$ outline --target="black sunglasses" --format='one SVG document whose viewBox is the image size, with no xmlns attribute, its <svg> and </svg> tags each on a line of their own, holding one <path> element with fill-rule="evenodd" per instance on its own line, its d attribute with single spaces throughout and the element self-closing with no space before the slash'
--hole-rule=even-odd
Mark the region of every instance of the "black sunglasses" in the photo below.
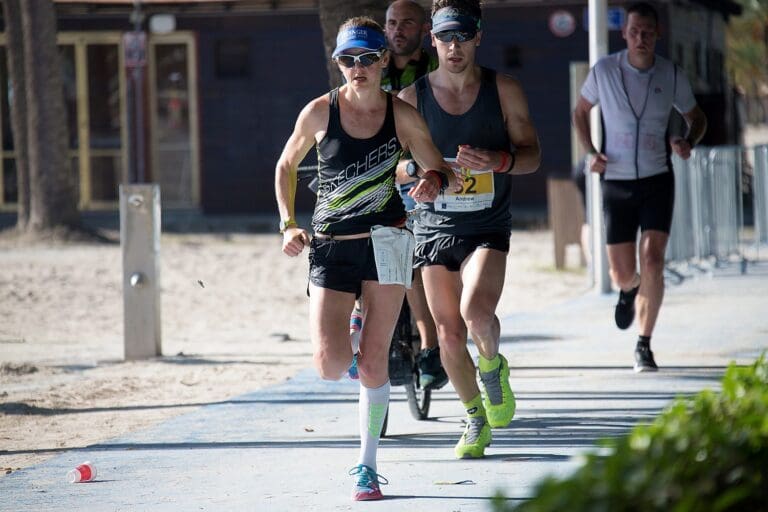
<svg viewBox="0 0 768 512">
<path fill-rule="evenodd" d="M 476 36 L 476 32 L 471 31 L 449 30 L 435 33 L 434 36 L 440 41 L 446 43 L 451 43 L 455 37 L 457 42 L 462 43 L 472 40 Z"/>
<path fill-rule="evenodd" d="M 335 60 L 346 68 L 353 68 L 357 62 L 363 67 L 367 67 L 381 60 L 382 54 L 384 52 L 378 51 L 380 52 L 369 52 L 357 55 L 343 54 L 337 56 Z"/>
</svg>

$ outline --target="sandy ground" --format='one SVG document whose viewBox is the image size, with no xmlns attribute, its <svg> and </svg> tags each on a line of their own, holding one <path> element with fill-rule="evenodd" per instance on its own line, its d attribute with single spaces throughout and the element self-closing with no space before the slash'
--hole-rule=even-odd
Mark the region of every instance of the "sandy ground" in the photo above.
<svg viewBox="0 0 768 512">
<path fill-rule="evenodd" d="M 308 340 L 306 284 L 307 257 L 289 258 L 281 254 L 278 234 L 215 234 L 189 235 L 165 234 L 161 249 L 162 357 L 139 362 L 122 362 L 123 334 L 121 255 L 119 244 L 17 247 L 0 237 L 0 476 L 39 462 L 69 448 L 82 447 L 152 425 L 171 416 L 283 381 L 311 364 L 311 348 Z M 504 293 L 498 311 L 499 315 L 537 310 L 582 294 L 587 288 L 586 271 L 577 268 L 578 246 L 569 247 L 570 270 L 555 272 L 551 231 L 517 231 L 513 233 Z"/>
</svg>

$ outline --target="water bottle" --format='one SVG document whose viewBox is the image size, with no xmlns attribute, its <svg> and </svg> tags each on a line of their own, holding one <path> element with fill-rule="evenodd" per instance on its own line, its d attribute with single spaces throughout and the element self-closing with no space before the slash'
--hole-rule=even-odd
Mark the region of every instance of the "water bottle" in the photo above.
<svg viewBox="0 0 768 512">
<path fill-rule="evenodd" d="M 77 466 L 67 473 L 67 478 L 70 483 L 90 482 L 96 478 L 96 469 L 91 462 L 87 461 Z"/>
</svg>

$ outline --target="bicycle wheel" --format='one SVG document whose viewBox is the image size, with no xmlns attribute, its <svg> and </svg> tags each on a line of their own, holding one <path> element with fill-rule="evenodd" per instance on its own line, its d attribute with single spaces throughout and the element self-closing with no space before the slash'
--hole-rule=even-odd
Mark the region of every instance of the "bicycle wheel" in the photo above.
<svg viewBox="0 0 768 512">
<path fill-rule="evenodd" d="M 405 384 L 405 388 L 410 411 L 413 417 L 418 420 L 424 420 L 428 418 L 429 409 L 431 401 L 431 390 L 421 388 L 419 385 L 419 378 L 418 371 L 414 371 L 412 380 Z"/>
<path fill-rule="evenodd" d="M 387 409 L 382 427 L 380 435 L 381 438 L 386 437 L 386 432 L 388 424 L 388 419 L 389 407 L 387 407 Z"/>
<path fill-rule="evenodd" d="M 419 381 L 419 375 L 418 357 L 420 345 L 420 336 L 413 322 L 409 305 L 405 299 L 404 301 L 398 323 L 398 331 L 404 356 L 406 357 L 410 367 L 409 375 L 403 382 L 405 389 L 410 412 L 416 420 L 427 420 L 431 399 L 431 390 L 426 390 L 421 387 Z"/>
</svg>

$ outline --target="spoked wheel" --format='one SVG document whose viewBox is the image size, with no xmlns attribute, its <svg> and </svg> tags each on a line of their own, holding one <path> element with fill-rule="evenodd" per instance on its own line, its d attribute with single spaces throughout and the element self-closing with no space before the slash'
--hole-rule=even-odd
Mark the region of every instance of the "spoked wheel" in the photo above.
<svg viewBox="0 0 768 512">
<path fill-rule="evenodd" d="M 421 388 L 419 384 L 419 376 L 417 371 L 414 371 L 412 380 L 404 385 L 410 410 L 413 417 L 418 420 L 424 420 L 428 418 L 429 409 L 431 400 L 431 390 Z"/>
</svg>

